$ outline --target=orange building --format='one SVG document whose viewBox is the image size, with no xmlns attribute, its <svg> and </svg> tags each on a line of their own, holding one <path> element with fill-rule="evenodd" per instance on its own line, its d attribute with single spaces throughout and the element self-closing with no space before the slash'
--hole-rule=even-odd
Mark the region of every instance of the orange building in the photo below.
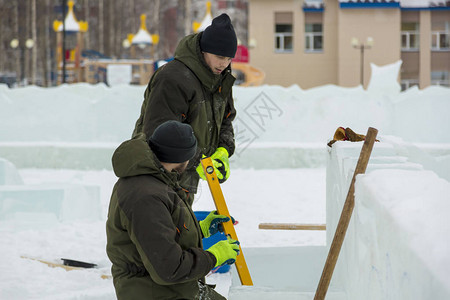
<svg viewBox="0 0 450 300">
<path fill-rule="evenodd" d="M 303 89 L 328 84 L 334 84 L 347 87 L 356 86 L 362 82 L 366 88 L 370 78 L 370 64 L 383 65 L 403 60 L 399 81 L 404 89 L 415 84 L 422 88 L 432 85 L 450 86 L 450 2 L 445 0 L 423 1 L 378 0 L 249 0 L 249 32 L 250 64 L 265 71 L 266 75 L 265 83 L 286 86 L 297 84 Z"/>
</svg>

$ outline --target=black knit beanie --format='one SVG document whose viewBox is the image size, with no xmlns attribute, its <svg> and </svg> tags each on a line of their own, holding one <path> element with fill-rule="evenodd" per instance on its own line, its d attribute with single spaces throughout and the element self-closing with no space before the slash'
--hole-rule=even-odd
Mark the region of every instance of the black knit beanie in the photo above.
<svg viewBox="0 0 450 300">
<path fill-rule="evenodd" d="M 197 141 L 192 128 L 189 124 L 185 124 L 174 120 L 170 120 L 163 123 L 157 127 L 152 135 L 148 140 L 149 145 L 159 160 L 166 163 L 182 163 L 187 161 L 194 157 L 197 149 Z"/>
<path fill-rule="evenodd" d="M 232 24 L 230 19 L 228 15 L 224 13 L 217 17 L 212 20 L 212 24 L 206 28 L 202 34 L 200 42 L 200 47 L 202 51 L 210 53 L 221 56 L 234 58 L 237 48 L 237 38 Z"/>
</svg>

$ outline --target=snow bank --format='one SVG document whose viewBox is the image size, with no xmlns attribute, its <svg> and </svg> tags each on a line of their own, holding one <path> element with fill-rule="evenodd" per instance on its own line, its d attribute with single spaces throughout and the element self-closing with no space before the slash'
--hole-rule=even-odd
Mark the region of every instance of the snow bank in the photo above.
<svg viewBox="0 0 450 300">
<path fill-rule="evenodd" d="M 450 209 L 450 183 L 430 171 L 424 170 L 422 165 L 412 162 L 406 157 L 397 155 L 396 148 L 391 144 L 382 141 L 376 143 L 365 175 L 359 175 L 356 181 L 355 208 L 332 280 L 337 286 L 341 286 L 350 299 L 446 299 L 450 297 L 450 258 L 448 257 L 450 228 L 448 213 Z M 362 143 L 337 142 L 329 152 L 327 171 L 327 245 L 330 246 L 360 151 Z"/>
</svg>

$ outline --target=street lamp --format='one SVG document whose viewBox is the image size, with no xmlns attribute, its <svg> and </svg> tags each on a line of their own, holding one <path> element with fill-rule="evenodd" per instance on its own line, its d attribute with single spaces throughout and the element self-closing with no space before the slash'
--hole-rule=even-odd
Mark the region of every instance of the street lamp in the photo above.
<svg viewBox="0 0 450 300">
<path fill-rule="evenodd" d="M 124 39 L 122 42 L 122 46 L 126 49 L 128 49 L 131 45 L 130 41 L 128 39 Z"/>
<path fill-rule="evenodd" d="M 25 63 L 29 60 L 24 58 L 24 54 L 25 48 L 28 49 L 32 49 L 34 46 L 34 41 L 31 39 L 27 39 L 24 46 L 21 46 L 19 41 L 16 37 L 15 39 L 11 40 L 10 44 L 11 48 L 20 50 L 20 72 L 21 74 L 20 79 L 21 83 L 23 83 L 25 78 L 25 74 L 24 67 Z M 19 64 L 19 61 L 16 62 Z M 28 59 L 28 55 L 27 53 L 27 57 Z"/>
<path fill-rule="evenodd" d="M 16 62 L 16 85 L 19 86 L 22 71 L 20 61 L 20 55 L 21 53 L 16 52 L 16 50 L 19 46 L 19 40 L 16 38 L 15 38 L 10 42 L 10 46 L 14 51 L 15 52 L 14 54 Z"/>
<path fill-rule="evenodd" d="M 11 40 L 10 44 L 11 48 L 15 49 L 19 46 L 19 42 L 18 39 L 15 39 Z"/>
<path fill-rule="evenodd" d="M 25 43 L 26 48 L 30 49 L 33 48 L 34 44 L 34 41 L 31 39 L 27 39 Z"/>
<path fill-rule="evenodd" d="M 364 86 L 364 51 L 365 49 L 369 49 L 374 45 L 374 41 L 372 37 L 368 37 L 365 44 L 359 41 L 357 38 L 353 37 L 351 40 L 351 44 L 353 48 L 358 49 L 360 49 L 360 60 L 361 58 L 360 67 L 360 75 L 361 85 Z"/>
</svg>

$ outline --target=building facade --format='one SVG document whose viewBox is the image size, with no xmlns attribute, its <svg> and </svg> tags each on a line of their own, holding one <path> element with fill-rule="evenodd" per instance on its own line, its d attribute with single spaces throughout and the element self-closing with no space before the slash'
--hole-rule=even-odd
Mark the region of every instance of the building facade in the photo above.
<svg viewBox="0 0 450 300">
<path fill-rule="evenodd" d="M 433 84 L 450 86 L 450 1 L 422 1 L 420 5 L 410 6 L 411 1 L 391 0 L 367 0 L 249 0 L 249 14 L 248 18 L 249 30 L 250 64 L 265 71 L 266 75 L 265 83 L 286 86 L 297 84 L 304 89 L 327 84 L 333 84 L 346 87 L 356 86 L 362 83 L 365 88 L 370 80 L 370 62 L 379 66 L 403 60 L 399 79 L 403 89 L 415 85 L 424 88 Z"/>
</svg>

